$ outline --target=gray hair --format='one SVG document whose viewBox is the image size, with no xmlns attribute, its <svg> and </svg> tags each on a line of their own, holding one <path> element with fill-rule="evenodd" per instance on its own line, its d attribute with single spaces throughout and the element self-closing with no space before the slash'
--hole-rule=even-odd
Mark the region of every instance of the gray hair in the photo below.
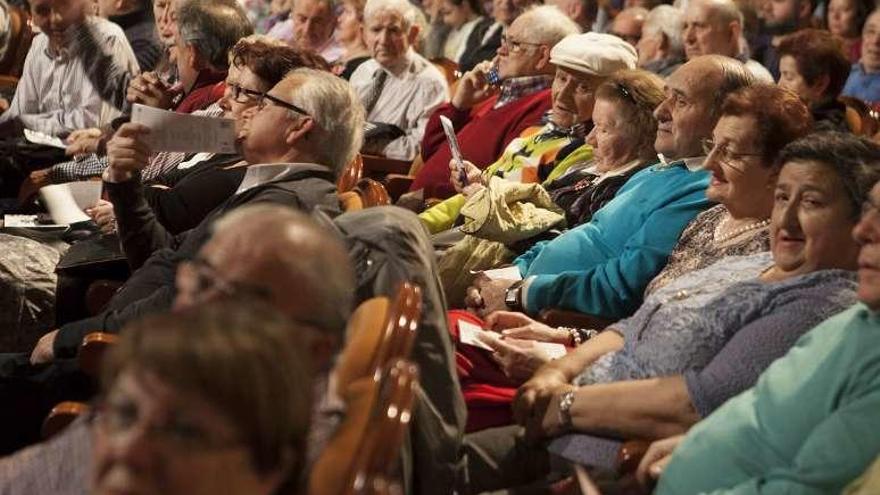
<svg viewBox="0 0 880 495">
<path fill-rule="evenodd" d="M 842 132 L 818 132 L 797 140 L 785 146 L 779 154 L 779 163 L 783 164 L 794 161 L 817 162 L 828 166 L 838 175 L 846 190 L 853 210 L 853 216 L 857 218 L 861 211 L 861 206 L 867 199 L 871 189 L 880 179 L 880 145 L 866 138 Z"/>
<path fill-rule="evenodd" d="M 285 80 L 292 79 L 295 83 L 295 88 L 289 96 L 290 100 L 308 112 L 315 124 L 309 135 L 313 153 L 321 163 L 331 168 L 337 176 L 346 165 L 353 159 L 362 146 L 365 112 L 360 99 L 348 82 L 328 72 L 305 68 L 299 68 L 286 75 Z"/>
<path fill-rule="evenodd" d="M 305 214 L 288 207 L 275 204 L 259 203 L 239 207 L 220 218 L 213 226 L 213 234 L 247 239 L 260 236 L 261 242 L 248 244 L 254 257 L 258 257 L 261 263 L 271 264 L 273 271 L 297 286 L 307 288 L 299 295 L 308 299 L 301 304 L 308 307 L 308 314 L 286 315 L 300 321 L 308 322 L 319 330 L 325 331 L 344 339 L 345 327 L 354 303 L 354 276 L 347 250 L 340 237 L 333 234 Z"/>
<path fill-rule="evenodd" d="M 682 57 L 684 54 L 684 47 L 682 37 L 684 15 L 680 9 L 667 5 L 659 5 L 651 10 L 645 19 L 642 30 L 643 36 L 654 36 L 658 34 L 664 35 L 668 41 L 670 53 L 676 57 Z"/>
<path fill-rule="evenodd" d="M 187 0 L 180 5 L 177 15 L 177 21 L 181 38 L 187 43 L 193 45 L 213 68 L 226 70 L 228 66 L 228 52 L 238 41 L 254 32 L 253 26 L 249 20 L 245 11 L 237 2 L 221 0 L 215 1 L 193 0 Z"/>
<path fill-rule="evenodd" d="M 525 36 L 529 41 L 553 46 L 567 36 L 573 34 L 579 34 L 582 30 L 576 23 L 560 10 L 554 6 L 546 5 L 532 7 L 524 11 L 514 22 L 525 23 L 529 26 Z"/>
<path fill-rule="evenodd" d="M 364 8 L 364 12 L 363 16 L 365 25 L 376 16 L 382 13 L 392 13 L 397 15 L 401 18 L 404 30 L 408 30 L 415 25 L 421 25 L 419 22 L 419 10 L 411 3 L 407 0 L 367 0 Z"/>
</svg>

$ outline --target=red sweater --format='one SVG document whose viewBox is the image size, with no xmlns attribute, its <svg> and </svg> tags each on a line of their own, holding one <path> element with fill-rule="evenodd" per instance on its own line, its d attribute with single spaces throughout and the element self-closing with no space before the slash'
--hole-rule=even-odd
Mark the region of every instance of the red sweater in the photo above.
<svg viewBox="0 0 880 495">
<path fill-rule="evenodd" d="M 539 124 L 543 114 L 551 107 L 551 89 L 546 89 L 521 98 L 498 109 L 493 109 L 497 96 L 491 98 L 467 111 L 458 110 L 449 103 L 443 105 L 434 112 L 428 122 L 422 144 L 422 154 L 424 165 L 415 177 L 411 190 L 425 189 L 424 198 L 448 198 L 456 193 L 450 183 L 449 164 L 451 153 L 439 120 L 441 115 L 449 118 L 455 127 L 463 157 L 482 169 L 495 162 L 510 142 L 521 134 L 526 128 Z"/>
</svg>

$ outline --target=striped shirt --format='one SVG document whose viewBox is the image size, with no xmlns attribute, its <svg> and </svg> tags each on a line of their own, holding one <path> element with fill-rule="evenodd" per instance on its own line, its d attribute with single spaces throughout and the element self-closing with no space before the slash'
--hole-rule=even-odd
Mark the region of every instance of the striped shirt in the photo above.
<svg viewBox="0 0 880 495">
<path fill-rule="evenodd" d="M 59 53 L 49 48 L 49 38 L 42 32 L 34 38 L 24 64 L 23 73 L 10 107 L 0 118 L 0 123 L 16 118 L 27 128 L 57 136 L 64 136 L 77 129 L 100 127 L 119 115 L 125 101 L 125 95 L 129 79 L 138 72 L 137 60 L 121 28 L 107 20 L 89 16 L 83 24 L 73 29 L 72 40 Z"/>
</svg>

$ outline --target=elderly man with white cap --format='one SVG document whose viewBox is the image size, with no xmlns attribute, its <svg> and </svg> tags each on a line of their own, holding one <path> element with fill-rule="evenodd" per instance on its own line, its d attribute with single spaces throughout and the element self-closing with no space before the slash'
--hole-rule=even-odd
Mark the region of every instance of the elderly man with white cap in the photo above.
<svg viewBox="0 0 880 495">
<path fill-rule="evenodd" d="M 537 131 L 526 131 L 522 136 L 511 141 L 497 160 L 482 171 L 469 161 L 464 162 L 468 169 L 469 184 L 462 184 L 455 175 L 450 177 L 449 168 L 445 169 L 445 178 L 459 190 L 472 191 L 474 185 L 488 181 L 489 177 L 499 175 L 512 179 L 520 175 L 524 167 L 548 170 L 546 181 L 554 179 L 573 164 L 592 159 L 592 147 L 584 145 L 584 138 L 592 128 L 591 118 L 594 104 L 593 91 L 616 71 L 635 68 L 638 56 L 632 46 L 615 36 L 596 33 L 568 35 L 551 49 L 549 58 L 555 69 L 551 92 L 551 109 L 547 123 Z M 463 194 L 458 194 L 423 212 L 420 217 L 430 231 L 435 233 L 451 228 L 466 198 Z M 452 162 L 447 158 L 445 165 L 451 168 Z M 462 143 L 464 158 L 469 156 Z"/>
</svg>

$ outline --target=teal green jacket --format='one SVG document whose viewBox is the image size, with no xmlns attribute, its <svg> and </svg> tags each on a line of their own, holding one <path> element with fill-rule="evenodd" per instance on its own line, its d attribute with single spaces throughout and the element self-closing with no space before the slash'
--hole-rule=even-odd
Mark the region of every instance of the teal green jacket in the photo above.
<svg viewBox="0 0 880 495">
<path fill-rule="evenodd" d="M 791 494 L 805 495 L 836 494 L 866 469 L 880 451 L 880 318 L 863 304 L 858 304 L 828 319 L 802 336 L 790 351 L 771 365 L 760 377 L 754 387 L 731 399 L 703 421 L 693 427 L 664 470 L 656 492 L 660 495 L 701 493 L 716 494 Z"/>
<path fill-rule="evenodd" d="M 696 215 L 711 206 L 704 193 L 710 179 L 706 170 L 690 171 L 682 162 L 669 166 L 655 165 L 635 174 L 608 204 L 597 212 L 589 222 L 570 230 L 553 240 L 539 243 L 514 261 L 524 278 L 531 277 L 526 283 L 524 303 L 527 312 L 533 314 L 547 308 L 560 308 L 612 318 L 621 318 L 632 314 L 642 302 L 644 289 L 650 281 L 664 266 L 683 229 Z"/>
</svg>

